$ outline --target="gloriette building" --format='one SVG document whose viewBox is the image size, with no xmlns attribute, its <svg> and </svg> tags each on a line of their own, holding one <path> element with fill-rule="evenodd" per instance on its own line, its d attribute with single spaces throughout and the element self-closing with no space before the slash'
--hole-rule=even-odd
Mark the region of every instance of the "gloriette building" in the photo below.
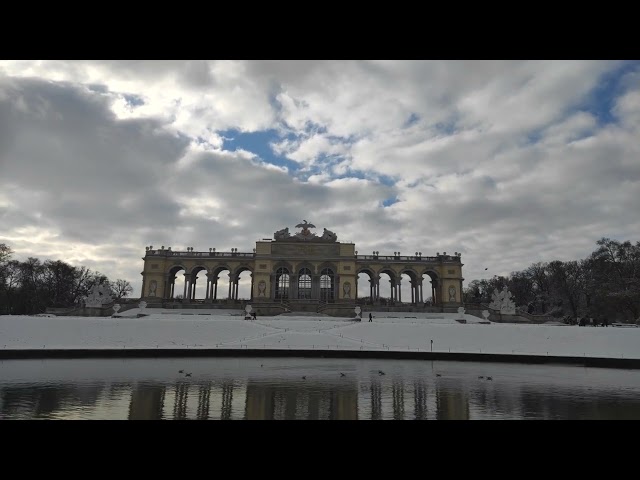
<svg viewBox="0 0 640 480">
<path fill-rule="evenodd" d="M 290 311 L 316 312 L 342 316 L 353 316 L 356 303 L 394 308 L 412 307 L 438 311 L 455 312 L 462 303 L 462 266 L 460 253 L 450 255 L 422 256 L 421 251 L 409 257 L 396 252 L 391 255 L 381 254 L 377 251 L 364 255 L 357 252 L 354 243 L 340 243 L 336 234 L 325 228 L 321 236 L 311 231 L 316 227 L 305 220 L 296 226 L 301 231 L 290 233 L 288 227 L 275 232 L 273 238 L 257 241 L 252 252 L 238 252 L 236 248 L 228 252 L 210 251 L 198 252 L 188 247 L 186 251 L 148 247 L 144 259 L 142 297 L 151 306 L 205 308 L 242 302 L 238 297 L 238 281 L 242 272 L 249 271 L 251 276 L 251 305 L 261 314 L 275 314 Z M 388 275 L 390 286 L 390 298 L 380 299 L 380 280 Z M 364 292 L 358 290 L 358 278 L 363 275 L 369 276 L 368 289 Z M 185 281 L 182 291 L 176 291 L 177 274 L 183 272 Z M 196 300 L 196 288 L 205 290 L 204 299 Z M 197 275 L 202 271 L 206 272 L 206 284 Z M 223 289 L 228 289 L 225 298 L 221 299 Z M 183 298 L 176 304 L 176 299 L 180 294 Z"/>
</svg>

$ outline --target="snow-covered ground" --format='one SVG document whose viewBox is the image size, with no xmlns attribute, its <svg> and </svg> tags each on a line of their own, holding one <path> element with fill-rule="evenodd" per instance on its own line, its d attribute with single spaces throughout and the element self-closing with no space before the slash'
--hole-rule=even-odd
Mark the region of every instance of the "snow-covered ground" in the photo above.
<svg viewBox="0 0 640 480">
<path fill-rule="evenodd" d="M 622 358 L 640 358 L 640 328 L 598 327 L 583 327 L 562 325 L 504 324 L 480 324 L 481 319 L 465 314 L 466 324 L 457 323 L 458 314 L 438 314 L 391 312 L 373 312 L 373 322 L 368 322 L 368 312 L 364 313 L 362 322 L 326 316 L 293 316 L 259 317 L 255 321 L 244 320 L 244 313 L 238 310 L 197 310 L 177 312 L 173 310 L 145 309 L 146 317 L 136 318 L 139 309 L 125 311 L 121 318 L 9 316 L 0 316 L 0 349 L 203 349 L 288 349 L 295 350 L 318 349 L 340 350 L 450 352 Z"/>
</svg>

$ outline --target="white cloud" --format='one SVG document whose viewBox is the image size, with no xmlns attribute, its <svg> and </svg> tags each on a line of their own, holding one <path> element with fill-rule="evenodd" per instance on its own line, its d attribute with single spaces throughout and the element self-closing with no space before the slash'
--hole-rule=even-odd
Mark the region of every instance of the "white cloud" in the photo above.
<svg viewBox="0 0 640 480">
<path fill-rule="evenodd" d="M 640 209 L 640 175 L 638 129 L 640 122 L 640 64 L 598 61 L 472 62 L 372 61 L 301 62 L 99 61 L 2 61 L 0 81 L 0 220 L 4 226 L 0 242 L 10 243 L 17 255 L 81 261 L 113 277 L 126 277 L 139 289 L 140 257 L 146 244 L 251 249 L 254 241 L 306 218 L 337 233 L 340 239 L 354 241 L 359 251 L 462 251 L 467 281 L 484 275 L 488 265 L 493 276 L 524 268 L 534 261 L 585 257 L 601 236 L 640 240 L 640 226 L 631 213 Z M 236 152 L 223 151 L 222 130 L 249 132 L 272 130 L 284 135 L 271 140 L 274 152 L 298 164 L 298 170 L 272 163 L 251 146 L 239 144 Z M 622 64 L 626 73 L 607 94 L 611 124 L 588 104 L 605 76 L 611 78 Z M 380 175 L 392 179 L 389 186 L 378 181 Z M 383 201 L 394 198 L 398 202 L 383 208 Z"/>
</svg>

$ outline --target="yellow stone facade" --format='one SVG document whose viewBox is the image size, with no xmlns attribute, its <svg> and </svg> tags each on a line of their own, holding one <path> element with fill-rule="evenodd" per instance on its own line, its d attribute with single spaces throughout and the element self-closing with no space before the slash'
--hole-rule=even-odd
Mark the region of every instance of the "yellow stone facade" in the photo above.
<svg viewBox="0 0 640 480">
<path fill-rule="evenodd" d="M 251 303 L 287 303 L 290 308 L 308 303 L 355 305 L 358 298 L 366 297 L 370 303 L 380 302 L 379 287 L 381 274 L 388 274 L 391 282 L 391 303 L 399 305 L 408 304 L 423 305 L 426 298 L 433 297 L 435 306 L 454 309 L 462 303 L 462 266 L 460 254 L 423 257 L 421 253 L 412 256 L 384 255 L 375 252 L 371 255 L 359 255 L 354 244 L 337 242 L 335 235 L 325 229 L 325 235 L 319 238 L 308 231 L 306 238 L 299 233 L 292 237 L 286 229 L 275 234 L 273 240 L 257 241 L 253 252 L 217 252 L 212 249 L 208 252 L 172 251 L 170 247 L 157 249 L 148 246 L 144 259 L 142 295 L 145 300 L 156 303 L 169 301 L 179 295 L 183 295 L 185 303 L 196 302 L 194 285 L 199 271 L 206 270 L 206 298 L 198 302 L 211 303 L 219 302 L 220 288 L 228 288 L 228 301 L 238 301 L 238 279 L 241 272 L 251 271 Z M 370 279 L 368 292 L 358 292 L 358 277 L 367 274 Z M 184 291 L 175 291 L 175 274 L 183 270 L 185 275 Z M 423 277 L 426 273 L 431 278 L 432 292 L 423 292 Z M 402 274 L 407 275 L 411 281 L 402 283 Z M 228 270 L 229 276 L 220 277 L 220 273 Z"/>
</svg>

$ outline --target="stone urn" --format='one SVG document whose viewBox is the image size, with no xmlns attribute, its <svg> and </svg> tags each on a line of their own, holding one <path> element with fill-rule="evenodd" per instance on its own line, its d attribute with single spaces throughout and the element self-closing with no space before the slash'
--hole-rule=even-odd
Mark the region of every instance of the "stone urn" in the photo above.
<svg viewBox="0 0 640 480">
<path fill-rule="evenodd" d="M 361 314 L 362 310 L 360 306 L 359 305 L 354 308 L 354 311 L 356 315 L 355 319 L 357 320 L 361 320 Z"/>
<path fill-rule="evenodd" d="M 112 308 L 113 308 L 114 314 L 114 315 L 118 315 L 117 314 L 121 307 L 119 304 L 114 304 Z"/>
</svg>

